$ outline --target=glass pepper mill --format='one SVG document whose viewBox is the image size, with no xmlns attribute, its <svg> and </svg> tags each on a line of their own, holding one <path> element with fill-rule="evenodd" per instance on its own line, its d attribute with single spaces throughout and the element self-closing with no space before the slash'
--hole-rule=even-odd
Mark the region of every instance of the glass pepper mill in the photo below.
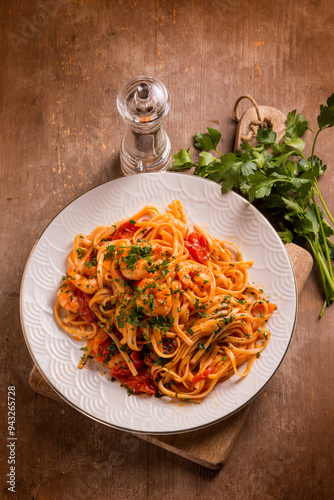
<svg viewBox="0 0 334 500">
<path fill-rule="evenodd" d="M 122 171 L 126 175 L 142 172 L 154 172 L 166 170 L 171 166 L 171 144 L 168 136 L 162 128 L 162 124 L 168 114 L 170 106 L 169 94 L 165 85 L 157 79 L 149 76 L 140 76 L 128 82 L 122 89 L 117 97 L 117 104 L 118 110 L 127 127 L 121 143 L 120 159 Z"/>
</svg>

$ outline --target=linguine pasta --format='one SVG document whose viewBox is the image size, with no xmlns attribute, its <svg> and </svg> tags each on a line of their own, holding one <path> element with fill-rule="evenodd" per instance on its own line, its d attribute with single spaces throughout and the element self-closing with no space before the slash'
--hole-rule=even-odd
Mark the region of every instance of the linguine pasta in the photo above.
<svg viewBox="0 0 334 500">
<path fill-rule="evenodd" d="M 217 383 L 225 381 L 234 374 L 244 377 L 248 374 L 255 360 L 265 348 L 271 336 L 265 324 L 277 307 L 265 299 L 263 290 L 248 282 L 248 269 L 254 262 L 244 261 L 240 251 L 234 244 L 214 238 L 197 225 L 191 229 L 180 201 L 174 200 L 163 214 L 154 205 L 147 205 L 132 217 L 111 226 L 99 226 L 89 235 L 78 234 L 68 258 L 68 270 L 58 291 L 58 298 L 55 308 L 55 316 L 59 325 L 77 340 L 86 339 L 87 343 L 79 365 L 81 369 L 91 356 L 110 371 L 112 378 L 116 379 L 133 394 L 143 393 L 193 401 L 199 401 L 213 390 Z"/>
</svg>

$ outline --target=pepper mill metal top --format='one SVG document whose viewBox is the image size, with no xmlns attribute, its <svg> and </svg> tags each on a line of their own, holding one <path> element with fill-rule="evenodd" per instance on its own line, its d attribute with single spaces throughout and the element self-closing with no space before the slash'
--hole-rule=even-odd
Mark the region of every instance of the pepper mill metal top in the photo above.
<svg viewBox="0 0 334 500">
<path fill-rule="evenodd" d="M 117 99 L 117 105 L 119 112 L 127 127 L 122 140 L 120 156 L 122 172 L 127 175 L 140 172 L 153 172 L 167 170 L 171 165 L 171 148 L 170 141 L 166 133 L 161 127 L 168 113 L 170 106 L 169 94 L 165 85 L 157 79 L 147 76 L 140 76 L 128 82 L 119 93 Z"/>
</svg>

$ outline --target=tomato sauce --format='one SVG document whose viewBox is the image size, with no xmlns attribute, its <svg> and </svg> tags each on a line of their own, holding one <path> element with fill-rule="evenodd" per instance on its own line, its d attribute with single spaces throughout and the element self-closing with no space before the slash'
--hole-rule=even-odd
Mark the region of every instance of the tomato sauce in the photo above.
<svg viewBox="0 0 334 500">
<path fill-rule="evenodd" d="M 265 314 L 272 314 L 277 308 L 278 307 L 274 304 L 268 302 L 267 304 L 267 308 L 266 305 L 263 303 L 259 303 L 255 305 L 252 310 L 252 315 L 256 317 L 259 317 Z"/>
<path fill-rule="evenodd" d="M 210 367 L 206 369 L 203 372 L 196 375 L 194 377 L 192 381 L 192 385 L 194 386 L 199 381 L 207 379 L 209 375 L 213 372 L 215 368 L 214 367 Z"/>
</svg>

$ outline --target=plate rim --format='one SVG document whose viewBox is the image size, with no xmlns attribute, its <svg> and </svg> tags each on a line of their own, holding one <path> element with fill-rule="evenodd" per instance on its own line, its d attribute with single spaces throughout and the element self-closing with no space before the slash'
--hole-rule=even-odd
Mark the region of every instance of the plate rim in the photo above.
<svg viewBox="0 0 334 500">
<path fill-rule="evenodd" d="M 32 248 L 27 259 L 22 276 L 20 288 L 20 298 L 19 302 L 20 322 L 26 346 L 31 357 L 40 374 L 47 383 L 59 397 L 73 408 L 91 419 L 112 428 L 133 434 L 148 435 L 171 435 L 182 434 L 201 430 L 224 421 L 241 411 L 253 402 L 266 387 L 278 371 L 290 347 L 295 331 L 298 313 L 298 290 L 294 270 L 285 246 L 279 237 L 280 244 L 286 255 L 293 278 L 296 304 L 294 317 L 290 337 L 285 350 L 275 370 L 260 389 L 244 403 L 234 410 L 223 416 L 208 423 L 175 431 L 154 431 L 150 432 L 139 430 L 135 430 L 113 424 L 95 416 L 89 413 L 72 402 L 57 389 L 45 374 L 37 361 L 29 344 L 28 337 L 25 328 L 23 317 L 23 288 L 26 274 L 31 258 L 36 247 L 42 237 L 48 228 L 59 215 L 78 199 L 95 189 L 103 185 L 111 183 L 119 179 L 133 177 L 133 175 L 147 175 L 146 171 L 128 176 L 120 175 L 106 181 L 104 181 L 88 189 L 74 198 L 55 214 L 39 235 Z M 173 174 L 187 176 L 192 175 L 187 173 L 170 171 L 162 172 L 149 172 L 151 176 L 162 176 Z M 277 233 L 275 229 L 266 217 L 252 204 L 253 208 L 266 222 Z M 198 177 L 202 180 L 214 184 L 218 186 L 219 184 L 209 179 Z M 247 201 L 238 192 L 230 191 L 235 195 L 245 201 Z"/>
</svg>

